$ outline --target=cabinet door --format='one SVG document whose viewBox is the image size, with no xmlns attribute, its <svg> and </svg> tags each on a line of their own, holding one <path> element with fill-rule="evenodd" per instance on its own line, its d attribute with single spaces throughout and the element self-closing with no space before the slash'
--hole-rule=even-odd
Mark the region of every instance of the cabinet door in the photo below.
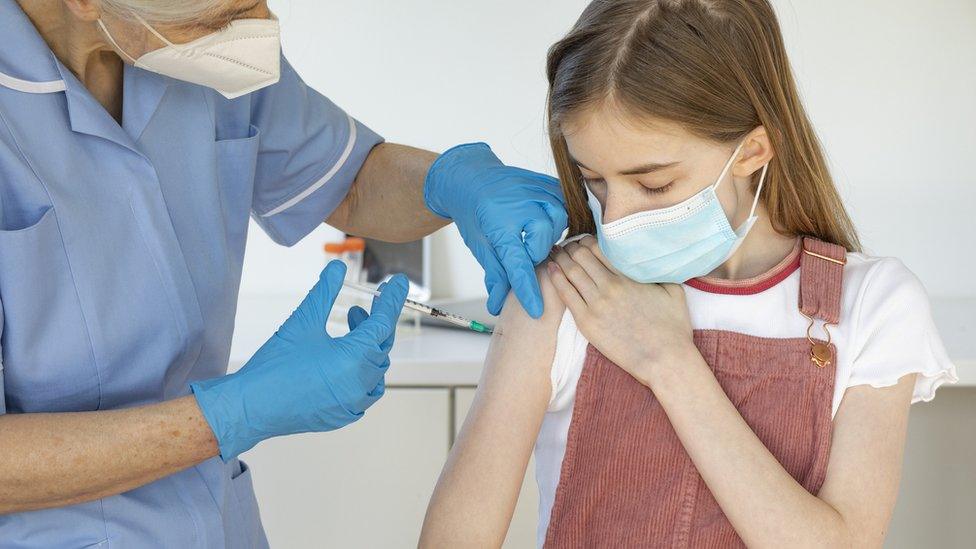
<svg viewBox="0 0 976 549">
<path fill-rule="evenodd" d="M 976 414 L 976 388 L 947 386 L 940 389 L 934 402 L 914 404 L 911 409 L 900 492 L 885 545 L 885 549 L 909 549 L 923 547 L 954 548 L 973 548 L 973 518 L 976 514 Z"/>
<path fill-rule="evenodd" d="M 359 422 L 335 432 L 292 436 L 265 441 L 242 457 L 253 470 L 253 480 L 263 522 L 272 547 L 301 548 L 337 547 L 350 548 L 415 548 L 429 499 L 448 452 L 450 411 L 449 391 L 445 389 L 388 389 L 387 393 Z"/>
<path fill-rule="evenodd" d="M 537 487 L 534 474 L 535 470 L 534 457 L 529 463 L 513 518 L 504 547 L 509 548 L 528 548 L 536 546 L 536 532 L 538 521 L 538 512 L 539 500 Z M 455 403 L 456 415 L 455 426 L 459 431 L 474 398 L 475 389 L 457 389 Z"/>
</svg>

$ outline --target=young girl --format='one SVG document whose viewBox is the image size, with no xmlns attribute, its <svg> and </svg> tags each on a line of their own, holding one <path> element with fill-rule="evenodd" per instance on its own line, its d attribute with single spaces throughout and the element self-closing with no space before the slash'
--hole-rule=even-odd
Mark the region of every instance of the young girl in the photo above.
<svg viewBox="0 0 976 549">
<path fill-rule="evenodd" d="M 538 272 L 546 304 L 543 319 L 533 322 L 514 299 L 506 305 L 475 402 L 430 502 L 420 545 L 433 547 L 498 546 L 504 539 L 534 444 L 540 497 L 538 544 L 550 547 L 614 546 L 718 547 L 881 546 L 896 498 L 910 402 L 931 399 L 940 384 L 957 380 L 932 320 L 922 284 L 896 259 L 866 256 L 830 177 L 824 157 L 798 96 L 774 11 L 767 0 L 595 0 L 567 37 L 552 48 L 549 59 L 551 136 L 575 235 L 587 235 L 559 248 Z"/>
</svg>

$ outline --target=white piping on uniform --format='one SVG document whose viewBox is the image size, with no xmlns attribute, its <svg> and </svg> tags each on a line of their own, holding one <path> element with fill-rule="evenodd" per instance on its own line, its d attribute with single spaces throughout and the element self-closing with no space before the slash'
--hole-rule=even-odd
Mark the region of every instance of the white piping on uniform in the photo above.
<svg viewBox="0 0 976 549">
<path fill-rule="evenodd" d="M 51 93 L 65 91 L 66 87 L 64 80 L 41 82 L 35 82 L 19 79 L 0 72 L 0 85 L 18 91 L 29 93 Z"/>
<path fill-rule="evenodd" d="M 259 216 L 265 218 L 273 216 L 282 212 L 296 205 L 327 183 L 342 169 L 352 153 L 357 139 L 357 129 L 355 120 L 349 115 L 347 115 L 350 127 L 348 141 L 345 149 L 336 163 L 328 173 L 300 193 L 295 196 L 291 199 L 270 211 Z"/>
</svg>

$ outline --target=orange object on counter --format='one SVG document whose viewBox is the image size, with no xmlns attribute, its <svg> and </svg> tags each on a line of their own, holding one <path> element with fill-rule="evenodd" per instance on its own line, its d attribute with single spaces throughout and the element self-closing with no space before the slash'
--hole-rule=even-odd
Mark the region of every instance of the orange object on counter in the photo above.
<svg viewBox="0 0 976 549">
<path fill-rule="evenodd" d="M 347 249 L 345 242 L 339 243 L 334 242 L 330 243 L 326 243 L 323 248 L 326 253 L 333 254 L 340 254 L 346 251 Z"/>
<path fill-rule="evenodd" d="M 357 237 L 349 237 L 345 242 L 345 251 L 360 252 L 365 251 L 366 247 L 366 243 L 365 239 Z"/>
</svg>

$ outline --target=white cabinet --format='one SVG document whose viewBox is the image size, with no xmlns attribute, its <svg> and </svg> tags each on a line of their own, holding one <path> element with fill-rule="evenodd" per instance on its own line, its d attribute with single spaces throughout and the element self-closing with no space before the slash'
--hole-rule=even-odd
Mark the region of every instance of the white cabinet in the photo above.
<svg viewBox="0 0 976 549">
<path fill-rule="evenodd" d="M 451 404 L 448 389 L 389 389 L 386 395 L 359 422 L 339 431 L 279 438 L 265 441 L 242 457 L 251 467 L 262 519 L 272 548 L 294 549 L 334 547 L 349 548 L 415 548 L 428 502 L 448 451 Z"/>
<path fill-rule="evenodd" d="M 885 546 L 886 549 L 911 549 L 923 547 L 954 548 L 973 548 L 973 515 L 976 510 L 976 387 L 943 387 L 933 402 L 915 404 L 910 413 L 908 435 L 900 493 Z"/>
<path fill-rule="evenodd" d="M 401 388 L 388 389 L 387 395 L 369 411 L 362 420 L 344 429 L 330 433 L 301 435 L 268 440 L 241 457 L 251 467 L 263 523 L 272 547 L 295 549 L 328 547 L 393 549 L 416 547 L 428 501 L 449 451 L 452 429 L 459 430 L 474 398 L 475 388 Z M 526 548 L 535 546 L 538 500 L 534 476 L 534 463 L 530 463 L 505 546 L 509 548 Z"/>
</svg>

